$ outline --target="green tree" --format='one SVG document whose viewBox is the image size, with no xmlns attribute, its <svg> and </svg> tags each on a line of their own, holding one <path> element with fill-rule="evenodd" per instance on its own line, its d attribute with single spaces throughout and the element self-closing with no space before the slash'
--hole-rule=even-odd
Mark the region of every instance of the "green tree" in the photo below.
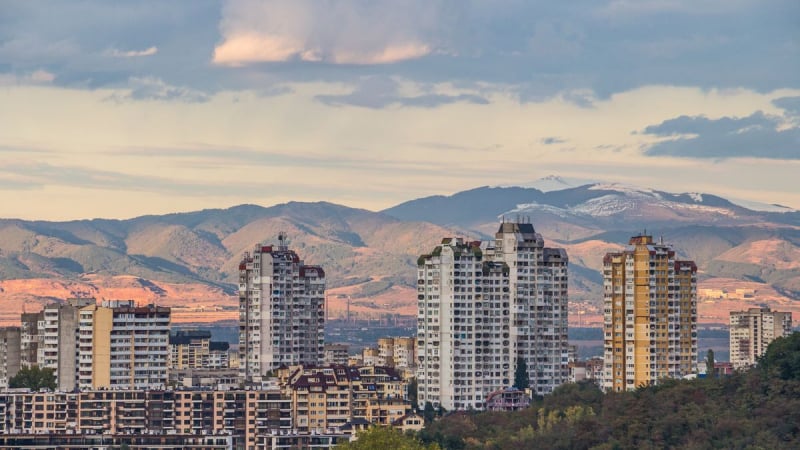
<svg viewBox="0 0 800 450">
<path fill-rule="evenodd" d="M 715 361 L 713 349 L 709 349 L 706 356 L 706 364 L 707 370 L 706 368 L 707 377 L 712 378 L 716 378 Z"/>
<path fill-rule="evenodd" d="M 358 433 L 355 441 L 340 444 L 333 448 L 337 450 L 424 450 L 440 450 L 439 444 L 433 443 L 426 445 L 412 435 L 405 434 L 394 428 L 378 426 L 377 425 Z"/>
<path fill-rule="evenodd" d="M 787 336 L 776 339 L 770 343 L 764 355 L 759 359 L 758 364 L 761 370 L 766 373 L 784 380 L 800 380 L 800 333 L 795 332 Z"/>
<path fill-rule="evenodd" d="M 424 407 L 423 414 L 424 421 L 426 425 L 430 424 L 435 418 L 436 412 L 432 403 L 428 401 L 426 402 Z"/>
<path fill-rule="evenodd" d="M 527 364 L 524 358 L 518 357 L 516 361 L 516 367 L 514 377 L 514 387 L 521 390 L 527 389 L 529 386 L 529 381 Z"/>
<path fill-rule="evenodd" d="M 418 382 L 416 378 L 412 378 L 407 387 L 408 391 L 408 397 L 412 407 L 414 410 L 418 410 Z"/>
<path fill-rule="evenodd" d="M 56 381 L 53 369 L 47 368 L 40 368 L 37 366 L 21 368 L 17 374 L 9 380 L 9 388 L 28 388 L 35 391 L 44 388 L 52 390 L 56 389 Z"/>
</svg>

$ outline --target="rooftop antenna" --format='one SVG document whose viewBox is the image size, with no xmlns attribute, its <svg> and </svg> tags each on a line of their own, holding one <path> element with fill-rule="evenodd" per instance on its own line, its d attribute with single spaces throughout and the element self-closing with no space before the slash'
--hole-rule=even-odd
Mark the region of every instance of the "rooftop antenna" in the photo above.
<svg viewBox="0 0 800 450">
<path fill-rule="evenodd" d="M 280 231 L 278 235 L 278 245 L 281 251 L 282 250 L 286 250 L 288 247 L 288 241 L 287 236 L 285 231 Z"/>
</svg>

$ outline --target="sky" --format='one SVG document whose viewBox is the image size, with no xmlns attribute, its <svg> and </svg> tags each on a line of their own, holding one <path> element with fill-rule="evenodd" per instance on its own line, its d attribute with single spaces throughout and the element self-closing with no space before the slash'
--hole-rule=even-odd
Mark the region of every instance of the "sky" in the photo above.
<svg viewBox="0 0 800 450">
<path fill-rule="evenodd" d="M 342 0 L 47 1 L 0 1 L 0 217 L 51 220 L 132 217 L 252 203 L 267 206 L 288 201 L 327 201 L 375 211 L 427 195 L 448 194 L 484 185 L 527 185 L 548 175 L 624 183 L 674 192 L 699 192 L 800 208 L 800 4 L 791 0 Z"/>
</svg>

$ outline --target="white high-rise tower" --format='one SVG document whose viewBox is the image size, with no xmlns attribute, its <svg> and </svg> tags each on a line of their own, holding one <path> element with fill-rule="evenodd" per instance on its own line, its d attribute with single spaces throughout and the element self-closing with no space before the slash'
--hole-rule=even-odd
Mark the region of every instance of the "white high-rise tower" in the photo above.
<svg viewBox="0 0 800 450">
<path fill-rule="evenodd" d="M 324 307 L 325 273 L 321 267 L 305 265 L 294 251 L 288 249 L 284 237 L 281 233 L 278 246 L 257 245 L 252 253 L 245 253 L 239 267 L 240 330 L 239 334 L 240 350 L 240 375 L 247 382 L 259 382 L 266 373 L 283 366 L 299 364 L 308 365 L 320 365 L 324 360 Z"/>
<path fill-rule="evenodd" d="M 530 223 L 502 223 L 494 241 L 483 243 L 447 238 L 429 254 L 418 259 L 418 401 L 422 404 L 429 402 L 449 410 L 484 409 L 487 394 L 512 385 L 518 361 L 524 361 L 527 368 L 527 382 L 536 394 L 547 394 L 568 379 L 568 337 L 567 254 L 563 249 L 545 248 L 543 239 Z"/>
</svg>

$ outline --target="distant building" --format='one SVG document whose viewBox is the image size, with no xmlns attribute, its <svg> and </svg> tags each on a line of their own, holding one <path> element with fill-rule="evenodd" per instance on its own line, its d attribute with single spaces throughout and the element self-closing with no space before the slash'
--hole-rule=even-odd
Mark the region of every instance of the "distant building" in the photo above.
<svg viewBox="0 0 800 450">
<path fill-rule="evenodd" d="M 257 245 L 252 253 L 245 253 L 239 267 L 240 334 L 239 343 L 241 377 L 248 382 L 259 382 L 268 373 L 280 367 L 299 364 L 318 365 L 324 361 L 324 315 L 325 273 L 321 267 L 305 265 L 294 251 L 288 249 L 284 235 L 280 235 L 278 246 Z"/>
<path fill-rule="evenodd" d="M 604 259 L 604 316 L 605 362 L 604 389 L 616 391 L 632 390 L 642 386 L 657 384 L 660 379 L 669 378 L 679 379 L 696 372 L 697 348 L 697 321 L 696 266 L 694 262 L 677 260 L 671 247 L 661 242 L 656 244 L 651 236 L 641 235 L 631 238 L 629 248 L 623 252 L 607 253 Z"/>
<path fill-rule="evenodd" d="M 2 327 L 0 330 L 0 389 L 8 388 L 10 379 L 14 377 L 18 372 L 20 368 L 20 343 L 21 331 L 19 327 Z"/>
<path fill-rule="evenodd" d="M 66 391 L 73 390 L 77 385 L 77 360 L 78 313 L 81 308 L 97 303 L 94 298 L 72 298 L 63 303 L 53 303 L 45 306 L 42 312 L 42 320 L 38 325 L 38 331 L 41 338 L 37 350 L 37 365 L 41 368 L 48 368 L 53 369 L 56 377 L 58 389 Z"/>
<path fill-rule="evenodd" d="M 163 388 L 167 385 L 168 377 L 167 370 L 171 309 L 154 305 L 138 306 L 131 300 L 103 302 L 100 306 L 94 304 L 85 306 L 79 310 L 79 339 L 77 355 L 78 378 L 77 385 L 82 389 L 114 388 L 121 389 L 150 389 Z"/>
<path fill-rule="evenodd" d="M 424 427 L 424 418 L 420 415 L 412 412 L 401 417 L 395 420 L 392 425 L 401 431 L 405 432 L 410 431 L 417 432 L 421 431 Z"/>
<path fill-rule="evenodd" d="M 280 370 L 279 374 L 284 394 L 291 398 L 293 425 L 298 431 L 305 432 L 340 427 L 362 420 L 368 424 L 391 425 L 398 419 L 411 412 L 411 405 L 406 397 L 407 383 L 391 368 L 374 366 L 361 368 L 344 366 L 304 367 L 296 366 Z"/>
<path fill-rule="evenodd" d="M 223 341 L 210 341 L 209 346 L 209 351 L 208 362 L 206 367 L 212 369 L 224 369 L 232 367 L 230 359 L 231 353 L 230 343 Z M 238 366 L 236 366 L 237 370 Z"/>
<path fill-rule="evenodd" d="M 229 368 L 229 343 L 212 341 L 210 330 L 202 330 L 190 329 L 188 330 L 178 330 L 170 334 L 169 341 L 169 369 L 174 370 L 210 368 Z"/>
<path fill-rule="evenodd" d="M 531 399 L 524 391 L 514 388 L 507 388 L 489 394 L 486 399 L 486 409 L 490 411 L 516 411 L 527 408 L 531 405 Z"/>
<path fill-rule="evenodd" d="M 110 388 L 135 389 L 164 387 L 167 382 L 168 341 L 171 309 L 152 305 L 139 307 L 131 300 L 105 302 L 101 305 L 97 305 L 94 298 L 82 298 L 46 305 L 42 312 L 32 315 L 23 313 L 20 342 L 21 365 L 54 369 L 58 390 Z M 37 356 L 35 362 L 30 360 L 35 348 Z"/>
<path fill-rule="evenodd" d="M 513 385 L 517 360 L 525 360 L 530 388 L 538 395 L 546 394 L 568 380 L 567 291 L 567 253 L 562 249 L 545 247 L 543 239 L 530 223 L 502 223 L 493 241 L 483 243 L 447 238 L 429 254 L 421 256 L 418 261 L 418 398 L 420 404 L 431 403 L 449 410 L 484 409 L 487 395 Z"/>
<path fill-rule="evenodd" d="M 375 365 L 380 366 L 391 367 L 402 370 L 410 369 L 413 371 L 416 367 L 416 338 L 410 337 L 383 337 L 378 339 L 377 346 L 364 348 L 361 357 L 359 364 L 367 366 Z"/>
<path fill-rule="evenodd" d="M 44 321 L 43 312 L 41 311 L 37 313 L 22 313 L 21 318 L 20 357 L 20 363 L 21 367 L 31 367 L 37 365 L 37 357 L 38 351 L 42 338 L 39 331 L 39 323 Z"/>
<path fill-rule="evenodd" d="M 349 344 L 325 344 L 324 349 L 324 357 L 323 359 L 324 365 L 347 365 L 349 354 Z"/>
<path fill-rule="evenodd" d="M 594 382 L 599 386 L 603 386 L 603 373 L 604 361 L 602 357 L 596 357 L 585 360 L 569 362 L 569 367 L 570 373 L 569 382 L 578 382 L 586 380 L 590 380 Z"/>
<path fill-rule="evenodd" d="M 746 368 L 756 364 L 758 358 L 764 354 L 768 346 L 774 339 L 789 335 L 792 327 L 792 313 L 772 311 L 767 307 L 762 308 L 753 308 L 743 311 L 730 311 L 730 357 L 733 368 L 737 370 Z"/>
</svg>

